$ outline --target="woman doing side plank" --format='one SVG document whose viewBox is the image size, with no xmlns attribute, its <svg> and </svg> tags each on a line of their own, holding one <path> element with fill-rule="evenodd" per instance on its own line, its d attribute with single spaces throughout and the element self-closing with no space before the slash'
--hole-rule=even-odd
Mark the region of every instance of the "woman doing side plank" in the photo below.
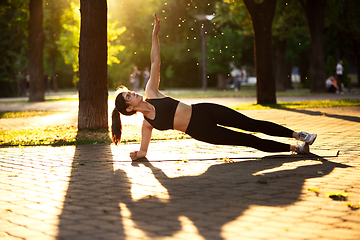
<svg viewBox="0 0 360 240">
<path fill-rule="evenodd" d="M 124 115 L 132 115 L 138 111 L 142 113 L 144 117 L 141 131 L 142 137 L 139 151 L 135 151 L 130 153 L 131 160 L 135 160 L 146 156 L 153 128 L 160 130 L 174 129 L 186 133 L 195 139 L 213 144 L 243 146 L 251 147 L 266 152 L 283 152 L 290 151 L 302 154 L 309 153 L 309 147 L 315 140 L 317 135 L 304 132 L 297 132 L 272 122 L 253 119 L 227 107 L 221 105 L 210 103 L 201 103 L 189 105 L 165 95 L 159 91 L 160 73 L 160 48 L 158 34 L 160 27 L 160 22 L 155 13 L 155 21 L 152 36 L 151 61 L 150 78 L 146 86 L 145 93 L 146 99 L 141 95 L 134 92 L 123 91 L 118 94 L 115 100 L 115 108 L 112 114 L 112 139 L 115 144 L 120 143 L 121 135 L 121 126 L 120 113 Z M 292 145 L 260 138 L 249 134 L 234 131 L 221 126 L 232 127 L 253 132 L 260 132 L 268 135 L 281 137 L 292 138 L 303 141 L 301 145 Z"/>
</svg>

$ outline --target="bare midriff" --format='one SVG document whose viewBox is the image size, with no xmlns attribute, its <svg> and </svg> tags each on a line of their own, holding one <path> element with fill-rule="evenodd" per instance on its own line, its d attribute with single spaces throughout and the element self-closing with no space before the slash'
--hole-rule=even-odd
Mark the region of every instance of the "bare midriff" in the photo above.
<svg viewBox="0 0 360 240">
<path fill-rule="evenodd" d="M 179 131 L 186 132 L 188 126 L 191 118 L 192 111 L 192 107 L 189 105 L 182 102 L 179 102 L 179 103 L 176 110 L 174 118 L 174 129 Z"/>
</svg>

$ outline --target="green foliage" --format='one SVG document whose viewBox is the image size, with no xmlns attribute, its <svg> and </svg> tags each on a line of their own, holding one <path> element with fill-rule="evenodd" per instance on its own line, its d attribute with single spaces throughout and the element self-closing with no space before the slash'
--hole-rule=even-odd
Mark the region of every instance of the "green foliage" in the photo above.
<svg viewBox="0 0 360 240">
<path fill-rule="evenodd" d="M 283 41 L 287 41 L 286 53 L 285 57 L 287 62 L 293 65 L 299 65 L 299 57 L 302 53 L 307 52 L 310 45 L 309 31 L 308 29 L 306 17 L 303 9 L 299 1 L 294 1 L 278 0 L 277 5 L 276 12 L 273 23 L 272 33 L 274 45 L 276 48 L 277 43 Z"/>
<path fill-rule="evenodd" d="M 224 27 L 216 31 L 208 37 L 208 58 L 207 65 L 209 74 L 216 73 L 220 73 L 225 74 L 229 73 L 232 69 L 230 69 L 230 65 L 232 62 L 236 66 L 240 67 L 242 63 L 241 59 L 242 55 L 242 50 L 246 47 L 242 44 L 244 40 L 245 36 L 238 34 L 238 32 L 228 26 L 224 26 Z"/>
<path fill-rule="evenodd" d="M 326 62 L 325 68 L 326 74 L 327 77 L 332 76 L 334 76 L 335 78 L 336 70 L 335 72 L 336 68 L 336 64 L 337 64 L 335 59 L 332 55 L 328 55 Z"/>
<path fill-rule="evenodd" d="M 73 69 L 73 72 L 78 72 L 79 68 L 78 57 L 79 48 L 80 28 L 80 11 L 79 2 L 70 2 L 70 8 L 64 9 L 64 16 L 61 21 L 62 26 L 64 30 L 60 37 L 58 47 L 59 45 L 59 50 L 62 54 L 64 58 L 65 63 L 71 65 Z M 118 28 L 118 22 L 108 22 L 108 65 L 112 66 L 113 63 L 117 64 L 121 62 L 116 56 L 119 52 L 124 50 L 125 46 L 121 45 L 117 37 L 127 30 L 125 27 Z"/>
<path fill-rule="evenodd" d="M 213 14 L 215 4 L 215 0 L 205 1 L 196 0 L 189 2 L 184 1 L 146 0 L 133 0 L 135 1 L 114 2 L 110 2 L 109 10 L 112 15 L 111 21 L 116 20 L 122 25 L 126 27 L 126 32 L 119 37 L 121 41 L 126 47 L 123 52 L 119 53 L 118 57 L 121 61 L 117 69 L 109 69 L 109 75 L 115 86 L 121 84 L 129 86 L 129 77 L 131 69 L 135 64 L 142 71 L 146 66 L 150 67 L 150 60 L 151 38 L 153 19 L 153 13 L 156 12 L 161 22 L 161 28 L 159 35 L 161 50 L 161 59 L 162 59 L 160 88 L 175 87 L 198 87 L 201 83 L 200 77 L 201 49 L 201 44 L 200 29 L 201 25 L 210 22 L 196 20 L 194 14 Z"/>
<path fill-rule="evenodd" d="M 241 34 L 247 36 L 252 36 L 253 34 L 252 22 L 248 12 L 242 0 L 223 0 L 223 3 L 219 2 L 216 5 L 216 11 L 217 19 L 219 19 L 219 25 L 222 26 L 227 24 L 231 24 L 233 28 L 235 28 L 242 32 L 241 33 Z"/>
<path fill-rule="evenodd" d="M 243 1 L 231 1 L 225 0 L 222 2 L 216 2 L 215 12 L 216 16 L 213 21 L 216 23 L 216 30 L 212 34 L 208 41 L 209 47 L 208 51 L 209 57 L 209 66 L 211 73 L 226 73 L 230 71 L 230 63 L 239 68 L 243 66 L 247 66 L 247 72 L 254 67 L 254 47 L 253 32 L 251 20 Z"/>
<path fill-rule="evenodd" d="M 219 73 L 225 74 L 231 71 L 229 62 L 237 67 L 244 66 L 254 68 L 253 30 L 250 17 L 242 0 L 211 0 L 207 1 L 197 0 L 188 1 L 144 0 L 133 0 L 131 1 L 109 1 L 108 46 L 108 66 L 109 87 L 114 88 L 122 84 L 129 86 L 129 77 L 131 69 L 135 64 L 141 70 L 150 65 L 151 36 L 154 12 L 156 12 L 161 20 L 160 38 L 162 63 L 160 88 L 197 87 L 201 86 L 201 44 L 200 27 L 204 24 L 208 31 L 207 44 L 207 67 L 211 85 L 215 83 L 211 78 Z M 79 0 L 62 0 L 56 1 L 44 0 L 44 30 L 47 37 L 44 54 L 44 71 L 58 75 L 59 87 L 72 87 L 72 79 L 77 79 L 76 74 L 78 67 L 78 49 L 80 25 Z M 1 32 L 0 49 L 2 53 L 0 71 L 0 96 L 14 96 L 18 94 L 16 75 L 20 73 L 19 77 L 23 78 L 28 67 L 28 9 L 29 0 L 3 0 L 0 4 L 0 26 Z M 343 59 L 345 73 L 354 65 L 355 43 L 360 44 L 360 20 L 357 16 L 360 9 L 357 0 L 328 0 L 325 21 L 324 44 L 327 70 L 327 76 L 335 70 L 331 67 L 333 60 Z M 286 58 L 287 63 L 296 66 L 302 64 L 300 55 L 307 59 L 310 43 L 310 39 L 305 12 L 300 1 L 278 0 L 276 13 L 273 24 L 273 43 L 275 48 L 280 41 L 287 41 Z M 216 15 L 212 21 L 199 21 L 194 17 L 198 14 Z M 349 78 L 344 76 L 346 86 Z"/>
<path fill-rule="evenodd" d="M 80 28 L 80 11 L 78 3 L 70 2 L 70 8 L 64 10 L 64 16 L 61 20 L 61 24 L 63 28 L 63 32 L 59 39 L 59 51 L 61 52 L 64 59 L 65 63 L 71 65 L 74 72 L 78 72 L 79 68 L 78 57 L 79 46 Z"/>
<path fill-rule="evenodd" d="M 0 59 L 0 97 L 18 96 L 20 92 L 20 87 L 17 81 L 24 79 L 27 68 L 28 59 L 27 50 L 28 27 L 27 25 L 29 17 L 28 2 L 27 0 L 12 1 L 13 0 L 5 0 L 0 2 L 0 28 L 1 32 L 0 45 L 0 50 L 1 54 Z M 19 73 L 18 79 L 16 78 Z"/>
</svg>

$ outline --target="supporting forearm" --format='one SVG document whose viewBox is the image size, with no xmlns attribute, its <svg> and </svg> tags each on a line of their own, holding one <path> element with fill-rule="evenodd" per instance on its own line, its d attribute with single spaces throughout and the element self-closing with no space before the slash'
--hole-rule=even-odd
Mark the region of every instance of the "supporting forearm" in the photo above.
<svg viewBox="0 0 360 240">
<path fill-rule="evenodd" d="M 143 123 L 143 125 L 141 131 L 142 139 L 141 137 L 140 151 L 147 153 L 148 147 L 151 139 L 152 131 L 152 127 L 148 126 L 150 124 Z"/>
</svg>

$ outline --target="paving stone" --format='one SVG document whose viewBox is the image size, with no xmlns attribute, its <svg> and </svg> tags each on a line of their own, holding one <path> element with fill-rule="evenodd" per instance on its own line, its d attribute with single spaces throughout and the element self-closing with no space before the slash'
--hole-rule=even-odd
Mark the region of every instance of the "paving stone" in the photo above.
<svg viewBox="0 0 360 240">
<path fill-rule="evenodd" d="M 119 146 L 105 144 L 74 146 L 51 147 L 47 146 L 0 148 L 0 239 L 196 239 L 360 239 L 360 210 L 347 207 L 348 202 L 360 206 L 360 136 L 354 133 L 354 129 L 360 129 L 360 107 L 290 110 L 246 110 L 245 114 L 252 117 L 274 121 L 292 128 L 319 133 L 318 138 L 311 148 L 315 155 L 270 154 L 244 147 L 216 146 L 192 140 L 150 142 L 149 163 L 131 163 L 128 153 L 138 148 L 140 144 L 126 144 Z M 344 201 L 333 200 L 326 195 L 331 191 L 349 193 L 348 198 Z M 319 195 L 308 189 L 319 188 Z M 282 139 L 283 142 L 297 142 L 290 139 Z M 259 179 L 266 180 L 266 184 L 257 183 Z M 75 164 L 84 160 L 88 162 L 84 165 Z"/>
</svg>

